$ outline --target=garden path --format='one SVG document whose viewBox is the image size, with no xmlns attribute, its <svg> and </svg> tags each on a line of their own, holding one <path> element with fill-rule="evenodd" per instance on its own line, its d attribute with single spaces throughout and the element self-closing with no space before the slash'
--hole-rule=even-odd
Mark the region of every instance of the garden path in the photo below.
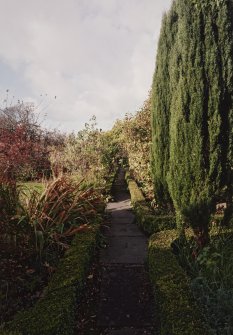
<svg viewBox="0 0 233 335">
<path fill-rule="evenodd" d="M 92 268 L 88 277 L 87 286 L 85 290 L 85 295 L 79 305 L 77 312 L 77 322 L 75 335 L 148 335 L 157 334 L 157 328 L 154 322 L 154 317 L 155 307 L 146 265 L 148 240 L 135 223 L 136 219 L 131 206 L 130 197 L 125 179 L 125 171 L 120 169 L 114 182 L 112 190 L 113 202 L 108 203 L 106 211 L 107 211 L 108 220 L 102 228 L 106 246 L 100 250 L 99 255 L 96 255 Z"/>
<path fill-rule="evenodd" d="M 147 248 L 148 240 L 135 223 L 135 217 L 130 202 L 130 197 L 125 180 L 125 171 L 120 169 L 113 186 L 112 192 L 114 201 L 108 204 L 107 209 L 110 218 L 109 223 L 104 229 L 104 234 L 107 240 L 107 247 L 101 250 L 100 257 L 100 262 L 102 270 L 102 277 L 100 289 L 100 296 L 97 317 L 97 323 L 100 328 L 105 330 L 101 334 L 112 335 L 140 335 L 145 334 L 149 335 L 154 334 L 153 319 L 154 306 L 148 274 L 145 264 L 147 257 Z"/>
</svg>

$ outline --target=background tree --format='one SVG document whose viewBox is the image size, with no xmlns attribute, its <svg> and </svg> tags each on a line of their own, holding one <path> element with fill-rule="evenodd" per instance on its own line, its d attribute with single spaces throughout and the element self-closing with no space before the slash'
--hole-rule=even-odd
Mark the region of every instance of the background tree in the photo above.
<svg viewBox="0 0 233 335">
<path fill-rule="evenodd" d="M 103 187 L 104 178 L 113 172 L 117 159 L 119 144 L 114 131 L 108 131 L 104 132 L 97 127 L 96 117 L 94 115 L 86 125 L 85 123 L 85 128 L 79 131 L 75 134 L 73 133 L 66 136 L 64 141 L 64 145 L 60 146 L 54 146 L 54 148 L 50 154 L 50 160 L 54 176 L 65 173 L 83 178 L 85 176 L 86 181 L 90 180 L 98 184 L 100 183 Z"/>
<path fill-rule="evenodd" d="M 13 179 L 17 178 L 23 180 L 38 179 L 44 176 L 49 176 L 51 170 L 49 158 L 49 153 L 51 149 L 51 146 L 59 146 L 63 141 L 63 136 L 56 131 L 49 131 L 42 128 L 39 119 L 39 115 L 35 111 L 34 105 L 25 103 L 18 102 L 18 104 L 0 110 L 0 169 L 1 175 L 7 178 Z"/>
<path fill-rule="evenodd" d="M 126 158 L 128 162 L 129 168 L 134 177 L 142 188 L 145 195 L 151 200 L 154 198 L 153 191 L 153 187 L 151 169 L 150 163 L 151 143 L 151 92 L 148 97 L 144 103 L 141 109 L 134 114 L 127 114 L 123 120 L 118 120 L 115 124 L 112 131 L 114 132 L 119 144 L 121 156 Z"/>
</svg>

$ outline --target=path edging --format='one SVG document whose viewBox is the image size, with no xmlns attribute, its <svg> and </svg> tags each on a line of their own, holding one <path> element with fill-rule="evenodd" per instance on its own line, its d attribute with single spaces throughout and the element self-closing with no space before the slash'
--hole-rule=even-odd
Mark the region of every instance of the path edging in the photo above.
<svg viewBox="0 0 233 335">
<path fill-rule="evenodd" d="M 127 171 L 125 176 L 128 187 L 131 197 L 131 201 L 137 220 L 137 222 L 140 226 L 146 233 L 150 235 L 159 231 L 167 229 L 172 229 L 176 227 L 175 215 L 155 215 L 146 200 L 141 190 L 138 186 L 136 182 L 131 176 L 129 171 Z"/>
</svg>

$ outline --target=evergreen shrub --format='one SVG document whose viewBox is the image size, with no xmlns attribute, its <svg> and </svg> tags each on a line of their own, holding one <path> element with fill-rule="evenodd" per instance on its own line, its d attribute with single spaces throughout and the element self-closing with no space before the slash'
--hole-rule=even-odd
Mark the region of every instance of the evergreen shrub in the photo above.
<svg viewBox="0 0 233 335">
<path fill-rule="evenodd" d="M 201 245 L 208 241 L 208 227 L 210 219 L 210 214 L 214 212 L 216 202 L 223 190 L 225 199 L 232 200 L 232 172 L 231 172 L 233 153 L 232 147 L 233 141 L 232 126 L 233 122 L 233 0 L 204 2 L 185 0 L 178 0 L 173 2 L 171 9 L 165 16 L 162 25 L 152 91 L 153 126 L 152 167 L 154 176 L 155 192 L 158 200 L 162 203 L 168 201 L 168 192 L 176 210 L 178 228 L 182 230 L 185 224 L 192 225 Z"/>
</svg>

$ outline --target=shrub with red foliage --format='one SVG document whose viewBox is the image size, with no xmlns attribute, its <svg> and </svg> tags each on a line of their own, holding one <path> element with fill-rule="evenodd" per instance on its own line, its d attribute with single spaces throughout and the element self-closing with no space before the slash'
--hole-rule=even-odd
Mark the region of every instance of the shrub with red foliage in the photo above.
<svg viewBox="0 0 233 335">
<path fill-rule="evenodd" d="M 55 131 L 51 132 L 43 130 L 38 120 L 39 119 L 34 110 L 33 105 L 29 104 L 20 103 L 17 105 L 0 111 L 0 174 L 9 179 L 14 179 L 18 178 L 23 180 L 36 179 L 49 175 L 51 170 L 50 166 L 49 155 L 50 149 L 52 145 L 59 145 L 62 141 L 62 136 Z"/>
</svg>

